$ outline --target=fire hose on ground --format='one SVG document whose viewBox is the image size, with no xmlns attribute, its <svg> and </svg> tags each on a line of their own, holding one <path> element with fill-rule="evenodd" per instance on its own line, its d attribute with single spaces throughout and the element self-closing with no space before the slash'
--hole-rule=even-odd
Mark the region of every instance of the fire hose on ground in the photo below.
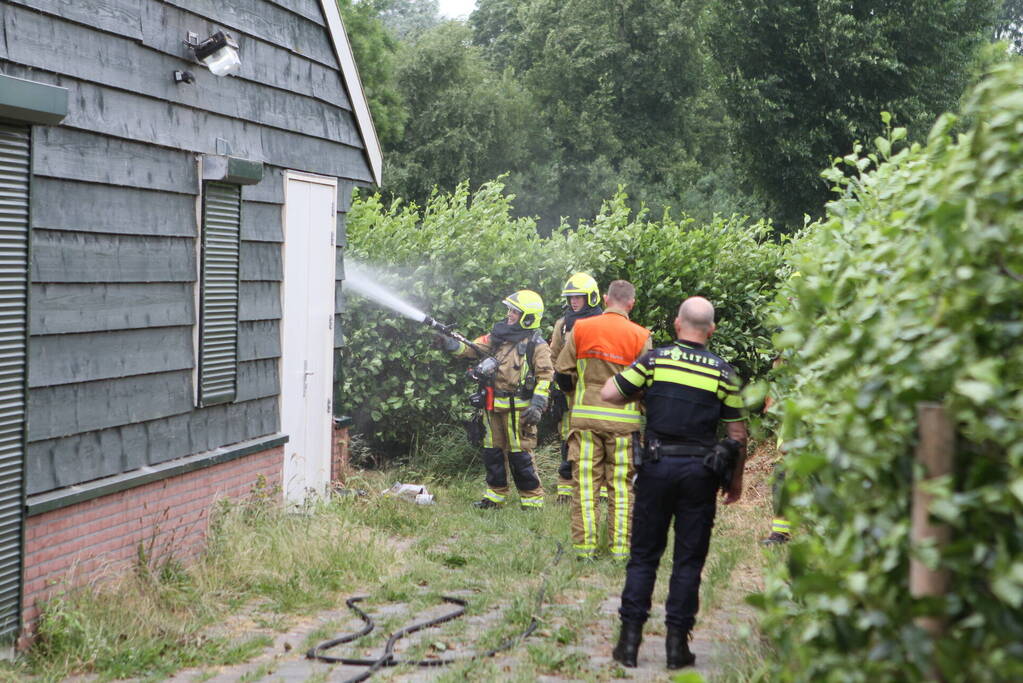
<svg viewBox="0 0 1023 683">
<path fill-rule="evenodd" d="M 527 628 L 521 633 L 504 641 L 494 648 L 467 656 L 416 660 L 399 660 L 394 655 L 394 648 L 398 640 L 409 634 L 456 619 L 464 614 L 468 605 L 466 599 L 450 596 L 441 596 L 442 601 L 458 606 L 453 611 L 430 620 L 412 624 L 396 631 L 389 636 L 381 656 L 376 659 L 341 657 L 325 654 L 329 650 L 341 644 L 352 642 L 372 632 L 375 627 L 374 621 L 356 605 L 367 597 L 358 596 L 347 599 L 346 604 L 365 624 L 360 631 L 322 642 L 307 651 L 306 657 L 329 663 L 370 667 L 365 671 L 349 679 L 343 683 L 355 683 L 366 680 L 382 668 L 401 665 L 423 667 L 439 667 L 463 661 L 487 658 L 513 647 L 533 633 L 539 625 L 539 616 L 542 610 L 548 582 L 547 572 L 560 561 L 563 554 L 563 545 L 558 541 L 555 555 L 544 572 L 544 577 L 537 595 L 536 607 Z"/>
</svg>

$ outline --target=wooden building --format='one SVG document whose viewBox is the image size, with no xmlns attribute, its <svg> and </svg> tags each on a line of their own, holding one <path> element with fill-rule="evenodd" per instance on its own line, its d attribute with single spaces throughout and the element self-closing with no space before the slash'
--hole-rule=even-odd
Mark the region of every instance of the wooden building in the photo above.
<svg viewBox="0 0 1023 683">
<path fill-rule="evenodd" d="M 330 480 L 333 374 L 341 339 L 338 315 L 345 213 L 354 186 L 380 183 L 381 152 L 335 0 L 5 0 L 0 5 L 0 636 L 12 637 L 35 618 L 48 592 L 132 562 L 139 551 L 185 558 L 202 546 L 208 508 L 221 496 L 244 496 L 260 480 L 295 502 L 324 491 Z M 219 31 L 233 39 L 240 65 L 218 51 L 210 68 L 198 60 Z"/>
</svg>

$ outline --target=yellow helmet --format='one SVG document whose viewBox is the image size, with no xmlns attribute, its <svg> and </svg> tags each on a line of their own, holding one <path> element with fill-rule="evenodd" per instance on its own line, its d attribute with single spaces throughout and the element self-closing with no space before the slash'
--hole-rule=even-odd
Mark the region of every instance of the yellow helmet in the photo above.
<svg viewBox="0 0 1023 683">
<path fill-rule="evenodd" d="M 599 304 L 599 286 L 595 279 L 586 273 L 579 272 L 572 275 L 566 283 L 562 292 L 562 297 L 573 296 L 585 296 L 587 305 L 591 307 Z"/>
<path fill-rule="evenodd" d="M 506 306 L 523 313 L 518 322 L 519 326 L 525 329 L 538 329 L 545 308 L 542 299 L 536 292 L 529 290 L 520 290 L 505 298 L 503 302 Z"/>
</svg>

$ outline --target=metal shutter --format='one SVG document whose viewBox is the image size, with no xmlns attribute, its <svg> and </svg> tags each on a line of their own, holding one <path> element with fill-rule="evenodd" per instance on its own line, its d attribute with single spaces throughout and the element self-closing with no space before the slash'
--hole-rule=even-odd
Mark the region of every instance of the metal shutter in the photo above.
<svg viewBox="0 0 1023 683">
<path fill-rule="evenodd" d="M 0 124 L 0 637 L 6 640 L 15 637 L 20 624 L 23 505 L 24 434 L 25 420 L 27 273 L 29 213 L 30 139 L 28 127 Z"/>
<path fill-rule="evenodd" d="M 204 188 L 202 254 L 202 273 L 199 370 L 200 404 L 204 406 L 233 401 L 236 394 L 238 330 L 240 225 L 241 189 L 239 185 L 214 182 L 206 182 Z"/>
</svg>

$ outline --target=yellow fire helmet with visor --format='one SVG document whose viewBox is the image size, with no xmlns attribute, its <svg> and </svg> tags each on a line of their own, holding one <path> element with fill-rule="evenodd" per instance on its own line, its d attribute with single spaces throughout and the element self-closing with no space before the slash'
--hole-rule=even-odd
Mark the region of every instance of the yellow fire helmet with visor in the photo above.
<svg viewBox="0 0 1023 683">
<path fill-rule="evenodd" d="M 539 294 L 531 290 L 519 290 L 510 295 L 503 300 L 504 305 L 522 313 L 518 323 L 523 329 L 539 329 L 544 309 L 543 301 Z"/>
<path fill-rule="evenodd" d="M 598 306 L 600 294 L 598 283 L 594 278 L 584 272 L 579 272 L 572 275 L 565 284 L 562 293 L 562 297 L 575 296 L 586 296 L 586 301 L 588 307 Z"/>
</svg>

